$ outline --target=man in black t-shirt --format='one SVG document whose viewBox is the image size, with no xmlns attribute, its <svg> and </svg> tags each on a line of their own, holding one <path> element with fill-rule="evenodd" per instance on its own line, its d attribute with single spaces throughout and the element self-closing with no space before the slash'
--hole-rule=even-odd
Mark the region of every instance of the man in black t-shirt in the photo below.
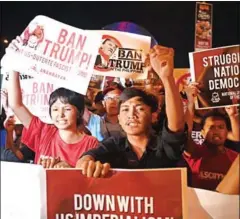
<svg viewBox="0 0 240 219">
<path fill-rule="evenodd" d="M 150 52 L 150 58 L 151 68 L 158 74 L 162 81 L 165 89 L 166 100 L 166 111 L 167 119 L 164 124 L 161 134 L 157 136 L 153 136 L 151 130 L 152 120 L 158 107 L 158 100 L 152 95 L 147 93 L 142 90 L 134 88 L 126 88 L 120 95 L 118 120 L 120 124 L 128 137 L 117 137 L 109 138 L 101 142 L 97 148 L 84 153 L 77 163 L 76 167 L 84 170 L 81 172 L 89 177 L 98 177 L 105 176 L 110 167 L 115 168 L 126 168 L 130 169 L 135 168 L 160 168 L 173 167 L 180 158 L 185 144 L 187 140 L 187 136 L 185 124 L 182 104 L 179 93 L 174 81 L 173 72 L 173 50 L 162 46 L 155 46 Z"/>
</svg>

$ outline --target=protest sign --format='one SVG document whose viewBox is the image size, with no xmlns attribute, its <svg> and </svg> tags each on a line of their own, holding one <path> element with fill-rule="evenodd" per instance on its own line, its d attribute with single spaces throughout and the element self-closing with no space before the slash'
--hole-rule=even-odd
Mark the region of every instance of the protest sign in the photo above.
<svg viewBox="0 0 240 219">
<path fill-rule="evenodd" d="M 47 219 L 46 193 L 46 172 L 41 165 L 37 165 L 20 163 L 10 162 L 6 162 L 0 161 L 1 169 L 1 219 Z"/>
<path fill-rule="evenodd" d="M 98 90 L 103 90 L 104 84 L 104 76 L 96 75 L 92 75 L 91 80 L 90 78 L 89 88 L 95 89 Z"/>
<path fill-rule="evenodd" d="M 212 24 L 213 10 L 213 6 L 214 5 L 203 2 L 196 2 L 195 17 L 195 46 L 194 44 L 195 51 L 198 51 L 212 48 Z"/>
<path fill-rule="evenodd" d="M 175 68 L 174 71 L 174 76 L 176 84 L 179 89 L 179 91 L 183 99 L 187 99 L 185 89 L 189 84 L 191 80 L 190 71 L 188 68 Z"/>
<path fill-rule="evenodd" d="M 29 24 L 20 36 L 21 38 L 17 44 L 18 49 L 8 48 L 6 54 L 1 61 L 1 66 L 8 70 L 13 70 L 32 75 L 37 78 L 40 77 L 48 82 L 58 84 L 58 86 L 64 87 L 75 91 L 82 94 L 85 94 L 90 80 L 98 49 L 101 42 L 101 35 L 95 32 L 91 32 L 82 30 L 44 16 L 36 16 Z"/>
<path fill-rule="evenodd" d="M 133 78 L 143 79 L 147 78 L 147 69 L 144 64 L 145 59 L 145 55 L 149 52 L 151 41 L 151 37 L 129 33 L 117 31 L 98 30 L 100 31 L 93 31 L 102 35 L 102 43 L 99 49 L 99 53 L 96 59 L 94 69 L 94 74 L 108 76 L 116 77 Z"/>
<path fill-rule="evenodd" d="M 57 85 L 40 79 L 41 78 L 35 78 L 29 75 L 23 74 L 21 73 L 19 76 L 22 95 L 22 99 L 23 103 L 28 109 L 32 114 L 40 118 L 43 122 L 51 124 L 53 122 L 52 121 L 49 114 L 49 99 L 50 95 L 54 90 L 58 88 Z M 4 73 L 3 89 L 6 89 L 9 75 L 7 72 L 5 75 Z M 21 122 L 15 115 L 16 124 L 21 124 Z"/>
<path fill-rule="evenodd" d="M 64 219 L 68 218 L 83 219 L 100 219 L 104 218 L 119 219 L 183 219 L 187 218 L 187 203 L 185 199 L 186 185 L 186 169 L 179 169 L 126 170 L 112 170 L 107 178 L 88 178 L 82 175 L 80 170 L 47 170 L 47 199 L 48 219 Z"/>
<path fill-rule="evenodd" d="M 125 32 L 131 33 L 148 36 L 151 37 L 151 48 L 159 43 L 157 41 L 155 38 L 148 30 L 143 27 L 132 22 L 126 21 L 122 21 L 113 23 L 107 25 L 102 28 L 104 30 L 111 30 Z"/>
<path fill-rule="evenodd" d="M 231 46 L 221 47 L 203 51 L 189 53 L 190 67 L 191 76 L 192 80 L 198 82 L 199 84 L 198 86 L 201 92 L 197 95 L 196 108 L 199 109 L 204 109 L 222 107 L 230 105 L 239 105 L 240 101 L 239 81 L 240 49 L 239 44 Z"/>
<path fill-rule="evenodd" d="M 17 163 L 5 162 L 0 162 L 1 168 L 1 218 L 6 219 L 52 219 L 47 216 L 47 201 L 46 178 L 46 171 L 43 167 L 38 165 Z M 186 192 L 188 215 L 188 219 L 239 219 L 239 195 L 228 195 L 206 190 L 192 188 L 188 187 Z M 164 184 L 170 183 L 174 191 L 170 193 L 175 193 L 175 186 L 179 187 L 178 182 L 168 181 L 169 178 L 161 178 L 148 184 L 145 187 L 146 176 L 142 172 L 142 178 L 137 180 L 133 173 L 132 177 L 129 176 L 129 181 L 123 181 L 127 178 L 122 178 L 117 183 L 119 191 L 130 183 L 129 187 L 132 186 L 138 188 L 141 196 L 142 190 L 145 192 L 152 187 L 156 189 L 156 195 L 162 191 L 166 194 L 165 190 L 168 186 L 165 187 Z M 54 191 L 54 185 L 51 185 L 54 192 L 53 196 L 57 195 L 58 197 L 64 195 L 64 190 L 67 190 L 75 184 L 74 188 L 78 187 L 80 191 L 82 181 L 78 181 L 79 177 L 81 174 L 80 170 L 72 169 L 64 170 L 55 169 L 57 170 L 51 170 L 52 173 L 56 172 L 58 176 L 62 176 L 56 180 L 52 179 L 57 187 Z M 103 188 L 100 186 L 95 194 L 103 194 L 105 189 L 111 187 L 110 183 L 111 178 L 101 178 Z M 100 182 L 93 178 L 88 178 L 90 189 Z M 75 171 L 75 173 L 69 173 L 76 176 L 70 178 L 59 172 L 67 172 Z M 156 206 L 162 209 L 168 205 L 166 202 L 165 204 Z M 64 208 L 64 201 L 68 197 L 62 197 L 63 210 Z M 74 205 L 74 202 L 69 203 L 66 200 L 67 206 Z M 89 219 L 86 217 L 82 217 L 74 219 Z M 177 200 L 173 200 L 173 206 L 175 206 Z M 66 219 L 73 219 L 71 216 L 63 218 Z M 89 194 L 88 189 L 85 194 Z M 110 217 L 105 217 L 105 219 L 110 219 Z M 182 217 L 174 218 L 172 219 L 178 219 Z M 111 194 L 105 193 L 106 196 Z M 136 217 L 132 219 L 140 219 Z M 100 217 L 94 216 L 97 219 Z M 144 183 L 142 185 L 142 179 Z M 137 209 L 137 204 L 135 208 Z"/>
</svg>

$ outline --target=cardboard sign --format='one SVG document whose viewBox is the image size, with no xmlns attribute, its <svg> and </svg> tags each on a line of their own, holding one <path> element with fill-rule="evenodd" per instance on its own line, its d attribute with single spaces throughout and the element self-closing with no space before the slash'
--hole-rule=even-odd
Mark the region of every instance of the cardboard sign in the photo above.
<svg viewBox="0 0 240 219">
<path fill-rule="evenodd" d="M 93 31 L 102 35 L 102 42 L 99 48 L 99 52 L 96 59 L 94 67 L 94 74 L 99 75 L 109 76 L 116 77 L 133 78 L 138 79 L 147 79 L 147 69 L 144 64 L 145 59 L 145 55 L 149 52 L 150 48 L 151 41 L 151 37 L 129 33 L 122 32 L 118 31 L 105 31 Z"/>
<path fill-rule="evenodd" d="M 212 48 L 212 24 L 213 10 L 213 6 L 212 4 L 208 4 L 204 2 L 200 3 L 201 2 L 196 2 L 195 17 L 195 46 L 194 44 L 195 51 L 199 51 Z"/>
<path fill-rule="evenodd" d="M 20 72 L 24 72 L 35 77 L 40 77 L 48 82 L 57 84 L 61 87 L 64 87 L 75 91 L 82 94 L 85 94 L 90 80 L 99 46 L 101 42 L 101 35 L 97 33 L 82 30 L 44 16 L 37 16 L 28 25 L 21 35 L 21 41 L 16 45 L 19 49 L 8 49 L 6 54 L 1 61 L 1 66 L 8 70 L 14 70 Z"/>
<path fill-rule="evenodd" d="M 4 162 L 0 162 L 1 168 L 1 218 L 6 219 L 52 219 L 47 216 L 47 201 L 46 178 L 46 171 L 42 166 L 30 164 Z M 188 210 L 188 219 L 239 219 L 239 195 L 228 195 L 206 190 L 191 188 L 187 188 L 186 199 L 186 206 Z M 168 178 L 161 178 L 154 181 L 150 181 L 149 175 L 147 170 L 139 173 L 141 177 L 139 180 L 136 175 L 130 171 L 125 171 L 129 178 L 120 178 L 117 183 L 115 179 L 113 185 L 116 190 L 122 191 L 122 186 L 130 188 L 132 186 L 135 190 L 131 193 L 137 193 L 144 196 L 149 190 L 152 195 L 152 191 L 155 187 L 156 193 L 155 197 L 160 191 L 164 193 L 160 196 L 163 197 L 162 202 L 167 201 L 167 202 L 157 206 L 161 212 L 170 202 L 169 197 L 176 195 L 176 191 L 180 191 L 178 180 L 175 183 L 170 180 L 169 175 L 164 176 Z M 51 182 L 54 182 L 56 189 L 51 183 L 52 196 L 63 197 L 58 201 L 63 204 L 56 206 L 57 200 L 54 201 L 50 211 L 63 207 L 64 213 L 67 207 L 73 209 L 74 203 L 74 199 L 72 195 L 73 190 L 80 191 L 83 183 L 83 189 L 85 189 L 85 182 L 78 181 L 81 177 L 80 170 L 73 169 L 65 170 L 51 170 Z M 113 186 L 109 182 L 111 178 L 100 179 L 103 186 L 98 188 L 95 194 L 104 194 L 105 190 Z M 85 194 L 89 194 L 96 186 L 99 182 L 98 179 L 88 178 L 89 186 Z M 146 215 L 139 217 L 135 216 L 130 212 L 131 217 L 114 217 L 112 213 L 112 219 L 153 219 L 154 216 L 147 217 Z M 93 219 L 94 217 L 87 217 L 83 216 L 79 218 L 71 217 L 71 211 L 67 217 L 65 213 L 60 219 Z M 175 206 L 179 199 L 173 199 L 171 205 Z M 183 217 L 176 217 L 172 218 L 170 214 L 168 219 L 178 219 Z M 77 203 L 79 206 L 80 196 L 76 196 Z M 70 190 L 69 195 L 65 197 L 64 194 L 68 192 L 64 190 Z M 62 176 L 54 181 L 55 173 L 57 173 L 57 177 Z M 169 190 L 168 182 L 172 187 L 173 191 Z M 136 205 L 133 211 L 137 212 L 138 205 Z M 177 208 L 171 208 L 170 211 L 175 212 Z M 129 189 L 121 194 L 123 197 Z M 64 175 L 60 172 L 70 172 Z M 111 194 L 105 192 L 105 197 Z M 168 169 L 171 173 L 176 176 L 170 169 Z M 142 196 L 137 196 L 140 201 Z M 111 219 L 106 216 L 105 219 Z M 95 216 L 96 219 L 101 217 Z M 129 197 L 129 205 L 131 204 Z M 165 217 L 157 217 L 161 219 Z M 69 174 L 72 177 L 68 178 Z M 84 181 L 88 180 L 85 177 Z M 103 184 L 104 180 L 107 183 Z M 147 195 L 147 198 L 152 197 Z M 152 209 L 149 206 L 148 210 Z M 142 211 L 146 210 L 143 207 Z M 53 197 L 50 199 L 56 199 Z"/>
<path fill-rule="evenodd" d="M 212 49 L 198 52 L 189 53 L 190 65 L 190 69 L 192 80 L 200 83 L 199 86 L 201 93 L 197 95 L 196 109 L 202 109 L 215 108 L 222 107 L 230 105 L 239 105 L 240 103 L 239 78 L 240 67 L 240 49 L 239 45 L 232 45 L 234 46 L 229 46 Z"/>
<path fill-rule="evenodd" d="M 99 219 L 105 218 L 120 219 L 142 219 L 146 218 L 153 219 L 183 219 L 187 218 L 187 206 L 185 201 L 186 183 L 186 173 L 185 169 L 179 169 L 127 170 L 113 170 L 107 178 L 88 178 L 82 175 L 80 170 L 59 170 L 57 171 L 47 170 L 47 199 L 48 219 L 62 219 L 71 218 L 80 219 L 84 218 Z"/>
<path fill-rule="evenodd" d="M 58 88 L 57 85 L 40 79 L 39 78 L 37 79 L 29 75 L 24 74 L 20 74 L 19 76 L 21 89 L 22 93 L 22 99 L 23 103 L 28 109 L 32 114 L 38 117 L 44 122 L 52 125 L 52 121 L 50 117 L 49 110 L 49 98 L 51 93 Z M 8 78 L 9 77 L 8 73 L 4 73 L 3 89 L 7 88 Z M 21 124 L 21 121 L 16 117 L 15 116 L 16 124 Z"/>
</svg>

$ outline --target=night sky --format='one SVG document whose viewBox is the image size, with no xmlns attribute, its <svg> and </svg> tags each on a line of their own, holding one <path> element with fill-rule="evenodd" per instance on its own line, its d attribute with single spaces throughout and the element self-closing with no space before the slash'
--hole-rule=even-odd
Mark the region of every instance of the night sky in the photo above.
<svg viewBox="0 0 240 219">
<path fill-rule="evenodd" d="M 147 29 L 156 39 L 159 43 L 165 46 L 171 47 L 175 49 L 175 68 L 189 67 L 188 57 L 188 53 L 194 50 L 194 33 L 195 11 L 195 2 L 110 2 L 106 2 L 1 2 L 1 15 L 0 19 L 1 25 L 1 36 L 11 40 L 22 32 L 31 20 L 37 15 L 44 15 L 70 25 L 83 29 L 100 29 L 105 26 L 112 23 L 122 21 L 131 21 Z M 213 2 L 213 47 L 226 46 L 228 45 L 239 44 L 240 34 L 240 6 L 239 2 Z M 1 56 L 3 55 L 3 50 L 1 49 Z M 3 44 L 1 39 L 1 48 Z"/>
</svg>

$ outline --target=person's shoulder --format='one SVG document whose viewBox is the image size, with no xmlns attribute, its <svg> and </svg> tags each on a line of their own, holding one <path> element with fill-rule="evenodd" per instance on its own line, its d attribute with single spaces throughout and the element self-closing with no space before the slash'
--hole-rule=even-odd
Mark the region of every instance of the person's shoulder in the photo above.
<svg viewBox="0 0 240 219">
<path fill-rule="evenodd" d="M 91 142 L 89 143 L 94 142 L 98 142 L 97 138 L 93 136 L 85 134 L 83 137 L 83 141 L 87 142 Z"/>
<path fill-rule="evenodd" d="M 90 122 L 89 120 L 90 123 L 96 122 L 100 122 L 102 120 L 101 116 L 100 116 L 96 114 L 91 112 L 90 115 L 90 120 L 89 118 Z"/>
<path fill-rule="evenodd" d="M 198 159 L 204 157 L 208 154 L 209 151 L 206 145 L 203 144 L 203 145 L 196 144 L 194 141 L 191 141 L 191 144 L 193 144 L 192 147 L 194 148 L 194 152 L 192 153 L 190 153 L 186 151 L 184 151 L 183 155 L 185 158 L 192 159 Z"/>
<path fill-rule="evenodd" d="M 231 149 L 225 147 L 226 152 L 228 156 L 229 156 L 232 161 L 234 161 L 239 154 L 239 153 Z"/>
</svg>

